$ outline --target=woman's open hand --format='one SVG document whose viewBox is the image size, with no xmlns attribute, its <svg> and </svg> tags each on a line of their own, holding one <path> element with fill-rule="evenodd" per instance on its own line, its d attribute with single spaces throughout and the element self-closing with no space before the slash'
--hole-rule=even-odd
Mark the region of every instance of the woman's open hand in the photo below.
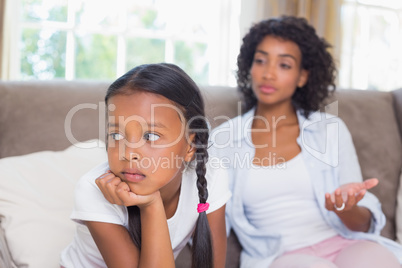
<svg viewBox="0 0 402 268">
<path fill-rule="evenodd" d="M 135 205 L 140 207 L 146 206 L 153 202 L 156 198 L 160 197 L 159 191 L 156 192 L 149 195 L 138 195 L 131 191 L 129 185 L 114 174 L 110 171 L 106 172 L 108 173 L 103 174 L 95 180 L 98 187 L 100 189 L 104 196 L 110 203 L 119 205 L 128 206 L 133 206 Z"/>
<path fill-rule="evenodd" d="M 342 185 L 333 192 L 332 194 L 328 193 L 325 194 L 325 206 L 327 210 L 332 211 L 338 213 L 351 210 L 364 196 L 367 190 L 372 188 L 376 186 L 379 182 L 377 178 L 372 178 L 364 181 L 360 183 L 350 183 Z"/>
</svg>

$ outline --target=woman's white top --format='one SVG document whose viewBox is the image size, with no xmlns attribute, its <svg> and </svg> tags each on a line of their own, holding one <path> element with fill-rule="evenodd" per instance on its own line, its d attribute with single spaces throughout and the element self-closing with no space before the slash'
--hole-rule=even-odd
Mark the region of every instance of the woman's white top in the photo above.
<svg viewBox="0 0 402 268">
<path fill-rule="evenodd" d="M 287 251 L 293 250 L 314 244 L 336 235 L 336 231 L 331 228 L 324 220 L 321 214 L 316 201 L 311 180 L 301 154 L 286 162 L 271 166 L 263 166 L 251 165 L 251 169 L 243 192 L 244 208 L 246 216 L 251 224 L 263 231 L 269 230 L 271 232 L 281 235 L 283 248 Z"/>
<path fill-rule="evenodd" d="M 76 234 L 70 245 L 61 252 L 61 265 L 67 268 L 84 268 L 107 267 L 84 221 L 93 221 L 104 222 L 122 225 L 128 228 L 128 213 L 126 207 L 109 203 L 105 198 L 95 183 L 95 179 L 106 172 L 110 168 L 106 162 L 96 167 L 81 178 L 77 184 L 75 191 L 75 207 L 72 213 L 71 217 L 77 224 Z M 191 238 L 198 217 L 197 206 L 199 202 L 196 184 L 197 177 L 194 169 L 189 169 L 183 173 L 179 201 L 175 214 L 167 221 L 174 255 L 175 259 L 177 256 Z M 228 179 L 227 170 L 223 169 L 220 165 L 213 167 L 207 165 L 207 172 L 206 177 L 209 196 L 207 201 L 210 205 L 206 213 L 210 213 L 222 207 L 227 202 L 231 195 L 228 186 Z"/>
</svg>

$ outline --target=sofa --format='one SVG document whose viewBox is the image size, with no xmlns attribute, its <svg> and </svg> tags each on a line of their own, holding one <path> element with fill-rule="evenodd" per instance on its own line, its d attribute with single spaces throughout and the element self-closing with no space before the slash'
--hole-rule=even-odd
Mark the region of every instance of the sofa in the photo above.
<svg viewBox="0 0 402 268">
<path fill-rule="evenodd" d="M 0 81 L 0 267 L 10 267 L 49 268 L 58 267 L 59 252 L 72 240 L 76 225 L 68 218 L 73 206 L 74 184 L 88 169 L 106 159 L 104 140 L 104 124 L 105 112 L 103 100 L 107 88 L 111 81 L 73 81 L 56 80 L 52 81 Z M 326 111 L 340 116 L 349 128 L 356 148 L 364 179 L 378 177 L 381 183 L 370 191 L 380 199 L 387 221 L 386 225 L 382 231 L 382 235 L 402 243 L 402 185 L 401 181 L 402 157 L 402 89 L 386 92 L 349 89 L 339 89 L 327 102 Z M 206 101 L 207 118 L 212 128 L 241 113 L 241 107 L 235 87 L 200 86 Z M 239 267 L 241 246 L 232 231 L 228 238 L 227 260 L 226 267 Z M 176 259 L 176 267 L 190 267 L 190 250 L 187 246 Z"/>
</svg>

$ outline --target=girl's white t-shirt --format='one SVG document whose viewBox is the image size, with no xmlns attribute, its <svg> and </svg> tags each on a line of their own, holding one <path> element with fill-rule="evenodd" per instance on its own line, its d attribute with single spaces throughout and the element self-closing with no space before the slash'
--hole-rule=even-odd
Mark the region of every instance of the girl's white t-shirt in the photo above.
<svg viewBox="0 0 402 268">
<path fill-rule="evenodd" d="M 71 219 L 77 223 L 76 233 L 73 240 L 68 247 L 63 250 L 61 254 L 61 265 L 67 268 L 107 267 L 84 221 L 92 221 L 112 223 L 122 225 L 128 228 L 128 215 L 127 208 L 123 206 L 112 204 L 106 200 L 96 184 L 94 180 L 110 169 L 107 162 L 96 167 L 83 176 L 77 184 L 75 191 L 75 207 L 71 215 Z M 199 202 L 196 184 L 197 177 L 194 169 L 188 169 L 183 174 L 180 195 L 177 209 L 173 217 L 167 220 L 173 251 L 175 259 L 190 239 L 198 217 L 197 206 Z M 206 177 L 209 196 L 207 201 L 210 205 L 206 213 L 210 213 L 222 207 L 231 197 L 231 193 L 228 188 L 228 175 L 226 170 L 220 166 L 215 166 L 207 165 L 207 170 Z"/>
</svg>

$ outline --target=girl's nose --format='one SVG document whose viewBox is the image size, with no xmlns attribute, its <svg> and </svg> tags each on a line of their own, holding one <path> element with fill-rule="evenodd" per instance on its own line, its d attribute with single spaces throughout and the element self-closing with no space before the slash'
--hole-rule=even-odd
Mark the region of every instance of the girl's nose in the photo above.
<svg viewBox="0 0 402 268">
<path fill-rule="evenodd" d="M 130 152 L 128 156 L 128 160 L 133 161 L 139 161 L 140 159 L 140 155 L 137 153 Z"/>
<path fill-rule="evenodd" d="M 122 157 L 125 161 L 140 161 L 141 157 L 141 153 L 140 155 L 138 144 L 126 144 L 120 148 L 120 153 Z"/>
</svg>

